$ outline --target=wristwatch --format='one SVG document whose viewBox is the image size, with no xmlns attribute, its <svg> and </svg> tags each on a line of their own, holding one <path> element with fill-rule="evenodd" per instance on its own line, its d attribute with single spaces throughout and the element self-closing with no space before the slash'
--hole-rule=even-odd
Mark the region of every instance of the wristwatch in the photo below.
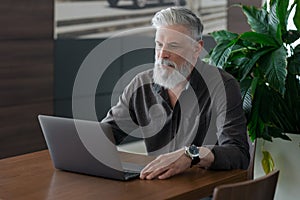
<svg viewBox="0 0 300 200">
<path fill-rule="evenodd" d="M 185 155 L 192 159 L 191 166 L 190 166 L 191 168 L 194 164 L 195 165 L 200 162 L 199 151 L 198 147 L 194 145 L 192 145 L 188 147 L 186 145 L 185 150 Z"/>
</svg>

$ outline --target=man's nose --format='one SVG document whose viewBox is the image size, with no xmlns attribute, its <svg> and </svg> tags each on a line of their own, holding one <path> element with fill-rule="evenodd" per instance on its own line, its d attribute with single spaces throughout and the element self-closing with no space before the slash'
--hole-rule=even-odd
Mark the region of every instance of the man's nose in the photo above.
<svg viewBox="0 0 300 200">
<path fill-rule="evenodd" d="M 165 48 L 161 48 L 159 54 L 161 59 L 162 58 L 169 58 L 170 56 L 170 51 L 169 51 Z"/>
</svg>

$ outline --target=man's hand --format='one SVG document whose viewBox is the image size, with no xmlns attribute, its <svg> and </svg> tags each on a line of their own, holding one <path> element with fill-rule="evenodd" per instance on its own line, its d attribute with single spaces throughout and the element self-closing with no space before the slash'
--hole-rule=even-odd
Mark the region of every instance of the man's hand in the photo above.
<svg viewBox="0 0 300 200">
<path fill-rule="evenodd" d="M 141 171 L 140 176 L 141 179 L 148 179 L 148 180 L 156 178 L 161 179 L 165 179 L 182 172 L 189 168 L 191 164 L 191 159 L 187 157 L 184 153 L 185 150 L 183 148 L 173 152 L 169 153 L 158 156 L 157 158 L 150 163 Z"/>
</svg>

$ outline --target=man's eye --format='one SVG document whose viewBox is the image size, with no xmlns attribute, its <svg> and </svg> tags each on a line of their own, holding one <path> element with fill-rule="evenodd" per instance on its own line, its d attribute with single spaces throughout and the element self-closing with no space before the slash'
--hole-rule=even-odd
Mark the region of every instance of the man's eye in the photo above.
<svg viewBox="0 0 300 200">
<path fill-rule="evenodd" d="M 162 48 L 162 44 L 156 43 L 156 48 L 158 49 Z"/>
<path fill-rule="evenodd" d="M 170 45 L 169 48 L 172 49 L 178 49 L 180 47 L 177 45 Z"/>
</svg>

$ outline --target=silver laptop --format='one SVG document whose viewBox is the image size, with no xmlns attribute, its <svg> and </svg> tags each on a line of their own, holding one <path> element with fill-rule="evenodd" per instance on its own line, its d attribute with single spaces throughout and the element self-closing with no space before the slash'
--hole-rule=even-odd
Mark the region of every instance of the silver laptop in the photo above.
<svg viewBox="0 0 300 200">
<path fill-rule="evenodd" d="M 117 149 L 114 143 L 113 135 L 110 126 L 97 122 L 81 120 L 50 116 L 43 115 L 39 115 L 38 119 L 47 144 L 54 167 L 58 169 L 91 175 L 120 180 L 127 180 L 138 177 L 140 172 L 144 166 L 141 166 L 134 163 L 129 163 L 121 162 Z"/>
</svg>

